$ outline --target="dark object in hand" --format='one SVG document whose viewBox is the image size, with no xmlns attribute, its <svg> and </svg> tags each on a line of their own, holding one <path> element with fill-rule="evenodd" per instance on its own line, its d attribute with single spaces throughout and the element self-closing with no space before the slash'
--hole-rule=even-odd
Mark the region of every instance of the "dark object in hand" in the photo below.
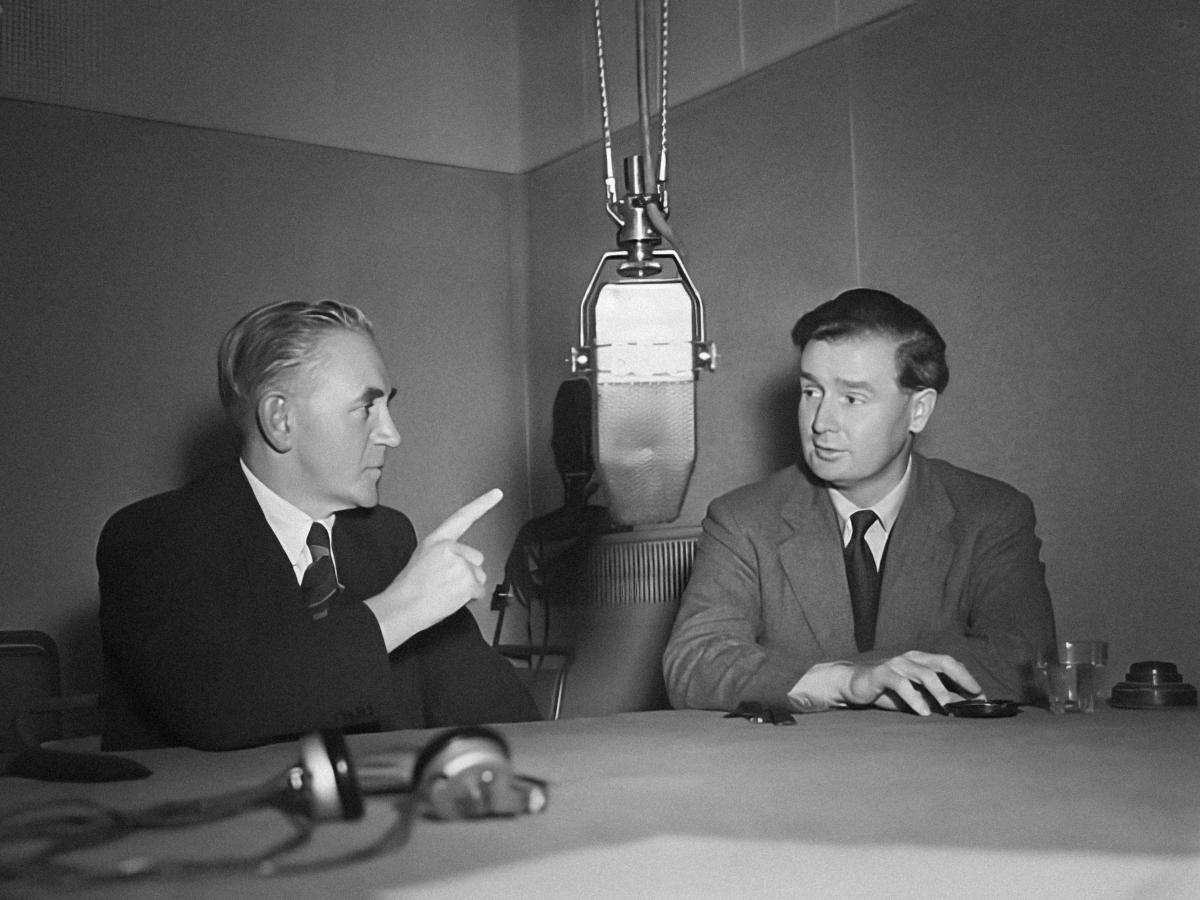
<svg viewBox="0 0 1200 900">
<path fill-rule="evenodd" d="M 1133 663 L 1126 674 L 1126 680 L 1114 686 L 1109 702 L 1111 707 L 1137 709 L 1160 709 L 1176 707 L 1197 706 L 1197 690 L 1195 686 L 1183 682 L 1176 665 L 1170 662 L 1150 660 Z"/>
<path fill-rule="evenodd" d="M 733 712 L 726 714 L 726 718 L 740 717 L 757 724 L 786 725 L 795 725 L 795 719 L 788 707 L 772 706 L 756 701 L 742 701 Z"/>
<path fill-rule="evenodd" d="M 1019 711 L 1018 704 L 1014 701 L 1005 699 L 997 700 L 988 700 L 979 698 L 947 703 L 943 709 L 950 715 L 958 717 L 981 718 L 995 718 L 1015 716 Z"/>
</svg>

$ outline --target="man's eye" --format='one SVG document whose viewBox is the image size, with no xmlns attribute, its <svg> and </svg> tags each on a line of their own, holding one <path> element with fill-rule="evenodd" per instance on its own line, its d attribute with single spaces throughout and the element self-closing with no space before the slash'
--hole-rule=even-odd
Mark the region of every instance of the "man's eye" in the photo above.
<svg viewBox="0 0 1200 900">
<path fill-rule="evenodd" d="M 814 387 L 802 387 L 801 392 L 801 396 L 804 398 L 812 399 L 820 396 L 820 390 Z"/>
<path fill-rule="evenodd" d="M 844 400 L 850 405 L 860 405 L 866 402 L 866 398 L 858 395 L 847 395 Z"/>
</svg>

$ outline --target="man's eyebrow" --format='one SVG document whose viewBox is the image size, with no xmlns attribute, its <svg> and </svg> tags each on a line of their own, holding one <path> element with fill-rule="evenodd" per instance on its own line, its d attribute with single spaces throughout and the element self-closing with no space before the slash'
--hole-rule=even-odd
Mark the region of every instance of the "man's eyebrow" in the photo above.
<svg viewBox="0 0 1200 900">
<path fill-rule="evenodd" d="M 385 394 L 383 390 L 377 387 L 367 387 L 357 398 L 358 402 L 368 404 L 373 403 L 376 399 L 386 396 L 388 402 L 390 403 L 397 393 L 397 389 L 395 387 Z"/>
<path fill-rule="evenodd" d="M 867 391 L 874 391 L 874 386 L 870 381 L 850 380 L 839 378 L 834 378 L 834 382 L 839 388 L 844 389 Z M 820 385 L 820 380 L 807 371 L 800 370 L 800 378 Z"/>
</svg>

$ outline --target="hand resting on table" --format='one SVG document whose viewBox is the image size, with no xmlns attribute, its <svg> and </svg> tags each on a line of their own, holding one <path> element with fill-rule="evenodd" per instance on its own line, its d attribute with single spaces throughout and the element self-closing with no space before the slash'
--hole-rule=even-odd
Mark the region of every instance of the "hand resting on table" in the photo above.
<svg viewBox="0 0 1200 900">
<path fill-rule="evenodd" d="M 874 706 L 892 710 L 908 709 L 921 716 L 931 715 L 930 697 L 939 707 L 964 698 L 982 696 L 982 688 L 966 668 L 951 656 L 913 650 L 878 663 L 846 663 L 841 700 L 850 705 Z M 957 693 L 947 687 L 942 675 L 959 688 Z"/>
</svg>

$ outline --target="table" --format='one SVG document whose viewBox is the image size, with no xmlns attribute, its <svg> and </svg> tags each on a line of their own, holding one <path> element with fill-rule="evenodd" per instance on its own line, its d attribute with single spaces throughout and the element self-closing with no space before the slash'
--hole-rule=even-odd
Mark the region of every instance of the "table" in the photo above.
<svg viewBox="0 0 1200 900">
<path fill-rule="evenodd" d="M 552 782 L 548 811 L 515 819 L 461 822 L 417 822 L 407 846 L 367 862 L 301 876 L 264 879 L 249 875 L 170 883 L 128 883 L 95 897 L 452 898 L 463 897 L 1083 897 L 1200 898 L 1200 711 L 1119 711 L 1106 707 L 1091 715 L 1056 716 L 1032 707 L 1009 719 L 924 718 L 881 711 L 838 711 L 799 717 L 796 726 L 757 725 L 704 711 L 664 711 L 502 726 L 519 770 Z M 208 795 L 261 782 L 298 758 L 295 746 L 279 744 L 226 754 L 174 749 L 130 753 L 156 772 L 145 781 L 83 786 L 0 779 L 0 807 L 77 794 L 130 809 L 167 799 Z M 232 852 L 282 834 L 279 817 L 261 810 L 194 831 L 134 836 L 95 858 Z M 312 853 L 330 853 L 363 843 L 391 820 L 388 798 L 371 798 L 364 822 L 320 826 Z M 390 754 L 404 761 L 432 734 L 425 731 L 353 736 L 349 742 L 356 759 Z"/>
</svg>

